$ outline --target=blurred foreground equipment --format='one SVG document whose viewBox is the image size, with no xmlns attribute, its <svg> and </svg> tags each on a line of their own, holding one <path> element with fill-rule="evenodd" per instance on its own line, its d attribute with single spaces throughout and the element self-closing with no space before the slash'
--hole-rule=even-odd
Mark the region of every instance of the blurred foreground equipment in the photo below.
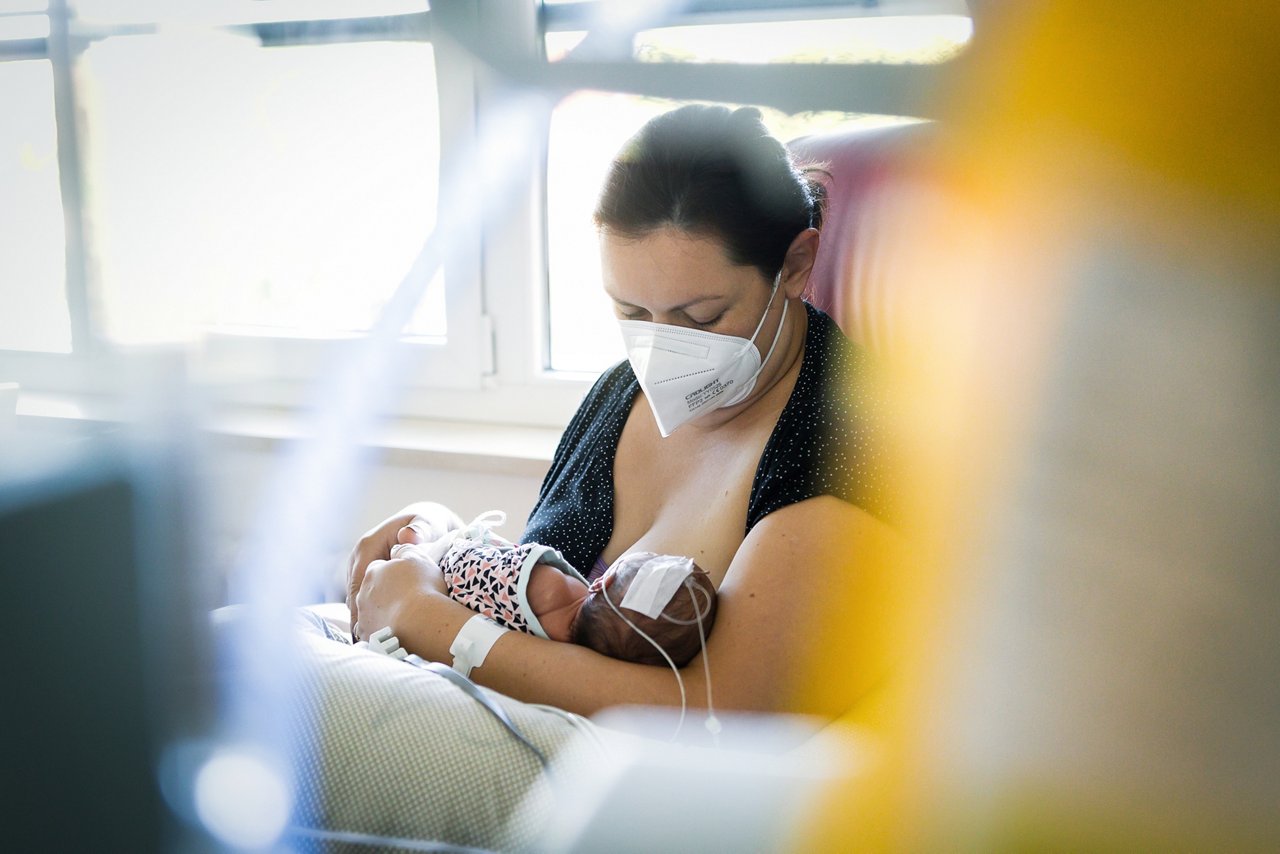
<svg viewBox="0 0 1280 854">
<path fill-rule="evenodd" d="M 1264 3 L 981 3 L 971 50 L 944 107 L 939 146 L 922 166 L 930 185 L 907 188 L 878 225 L 901 290 L 923 308 L 895 364 L 904 382 L 911 533 L 921 547 L 915 563 L 897 569 L 913 588 L 884 631 L 901 643 L 902 669 L 886 701 L 884 762 L 836 792 L 797 849 L 1276 850 L 1280 845 L 1280 281 L 1280 126 L 1274 94 L 1280 90 L 1280 10 Z"/>
</svg>

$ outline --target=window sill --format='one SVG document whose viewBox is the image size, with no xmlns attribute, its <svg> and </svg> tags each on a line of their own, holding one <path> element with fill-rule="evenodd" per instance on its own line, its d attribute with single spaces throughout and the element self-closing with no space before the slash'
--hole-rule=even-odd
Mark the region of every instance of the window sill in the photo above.
<svg viewBox="0 0 1280 854">
<path fill-rule="evenodd" d="M 363 444 L 381 455 L 381 464 L 534 477 L 545 475 L 561 433 L 561 428 L 402 417 L 386 421 Z M 16 412 L 19 429 L 79 433 L 115 428 L 131 420 L 118 400 L 80 395 L 24 392 L 19 395 Z M 305 439 L 309 434 L 303 417 L 294 412 L 264 407 L 225 407 L 202 421 L 201 428 L 218 446 L 271 452 L 285 443 Z"/>
</svg>

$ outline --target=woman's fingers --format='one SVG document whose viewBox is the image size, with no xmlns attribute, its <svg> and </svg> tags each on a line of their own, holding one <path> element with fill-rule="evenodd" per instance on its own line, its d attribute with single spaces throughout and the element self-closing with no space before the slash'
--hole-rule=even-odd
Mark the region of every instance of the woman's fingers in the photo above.
<svg viewBox="0 0 1280 854">
<path fill-rule="evenodd" d="M 404 590 L 412 588 L 444 590 L 444 577 L 434 559 L 419 551 L 420 545 L 429 543 L 443 531 L 436 531 L 431 521 L 420 515 L 403 514 L 393 517 L 363 536 L 353 549 L 347 571 L 347 607 L 351 613 L 352 636 L 357 640 L 387 624 L 388 612 L 396 605 Z"/>
<path fill-rule="evenodd" d="M 356 599 L 357 605 L 368 598 L 371 590 L 377 585 L 382 568 L 390 562 L 384 559 L 376 559 L 369 562 L 365 570 L 362 581 L 356 592 Z"/>
<path fill-rule="evenodd" d="M 369 562 L 378 556 L 369 549 L 362 540 L 353 552 L 348 570 L 347 593 L 347 601 L 353 623 L 357 622 L 358 614 L 356 595 L 362 586 Z"/>
<path fill-rule="evenodd" d="M 429 502 L 424 502 L 408 507 L 367 532 L 357 543 L 352 552 L 347 571 L 347 601 L 353 627 L 359 620 L 359 593 L 364 586 L 369 567 L 376 561 L 385 561 L 392 557 L 392 549 L 397 545 L 425 544 L 451 529 L 463 526 L 461 520 L 445 506 Z M 428 560 L 437 580 L 434 586 L 441 586 L 438 567 Z M 364 626 L 370 625 L 366 618 Z"/>
<path fill-rule="evenodd" d="M 387 520 L 364 535 L 357 543 L 353 550 L 348 570 L 347 587 L 347 602 L 352 614 L 352 622 L 357 619 L 357 609 L 355 604 L 356 594 L 362 585 L 364 576 L 371 561 L 390 558 L 390 548 L 397 543 L 397 533 L 411 522 L 414 517 L 402 515 Z"/>
<path fill-rule="evenodd" d="M 381 570 L 389 561 L 378 559 L 369 562 L 364 572 L 360 586 L 348 597 L 353 613 L 353 635 L 357 641 L 367 639 L 366 634 L 379 628 L 374 612 L 377 608 L 371 608 L 371 598 L 380 579 Z"/>
</svg>

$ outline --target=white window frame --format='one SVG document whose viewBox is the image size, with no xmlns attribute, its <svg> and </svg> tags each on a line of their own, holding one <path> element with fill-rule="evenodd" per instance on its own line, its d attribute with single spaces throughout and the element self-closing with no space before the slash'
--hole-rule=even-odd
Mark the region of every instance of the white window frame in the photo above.
<svg viewBox="0 0 1280 854">
<path fill-rule="evenodd" d="M 587 378 L 544 370 L 543 266 L 542 262 L 539 167 L 544 158 L 545 140 L 534 140 L 510 217 L 502 227 L 484 231 L 492 216 L 453 236 L 446 278 L 447 339 L 442 343 L 411 339 L 398 344 L 413 372 L 402 380 L 395 414 L 551 425 L 563 424 L 585 390 Z M 104 343 L 95 336 L 90 308 L 86 247 L 78 229 L 81 170 L 74 123 L 67 121 L 76 112 L 69 74 L 76 34 L 69 31 L 66 3 L 54 0 L 48 11 L 51 32 L 44 44 L 23 43 L 21 58 L 49 59 L 56 81 L 55 113 L 59 121 L 63 205 L 73 219 L 67 246 L 67 287 L 72 305 L 73 352 L 69 354 L 0 350 L 0 373 L 29 390 L 110 396 L 127 393 L 135 363 L 146 362 L 149 353 Z M 217 401 L 289 408 L 306 403 L 318 368 L 361 337 L 352 335 L 345 341 L 280 334 L 241 334 L 219 330 L 210 333 L 202 349 L 215 376 L 222 361 L 270 365 L 273 370 L 248 386 L 213 390 Z M 442 167 L 466 173 L 476 170 L 477 114 L 498 93 L 480 82 L 474 56 L 446 39 L 433 38 L 441 129 L 440 152 Z M 474 7 L 478 25 L 499 34 L 505 49 L 533 57 L 539 39 L 535 6 L 527 0 L 489 0 Z M 440 220 L 448 216 L 448 199 L 441 198 Z"/>
<path fill-rule="evenodd" d="M 489 215 L 459 240 L 446 276 L 448 343 L 402 343 L 412 368 L 402 380 L 393 415 L 562 427 L 595 376 L 550 370 L 544 219 L 546 134 L 528 141 L 527 155 L 501 221 Z M 123 393 L 137 354 L 94 340 L 89 322 L 84 247 L 69 229 L 67 258 L 74 354 L 66 355 L 0 351 L 0 381 L 15 379 L 28 388 L 73 392 Z M 215 389 L 215 401 L 286 408 L 307 403 L 317 372 L 343 344 L 284 336 L 243 336 L 218 333 L 206 344 L 215 364 L 222 355 L 277 369 L 249 388 Z M 501 73 L 491 73 L 468 49 L 431 34 L 438 69 L 442 165 L 467 164 L 467 170 L 486 168 L 474 161 L 478 141 L 477 118 L 502 98 Z M 543 27 L 571 28 L 590 18 L 598 2 L 541 7 L 529 0 L 436 0 L 428 20 L 442 12 L 474 16 L 473 24 L 484 37 L 486 57 L 534 67 L 542 60 Z M 679 20 L 756 19 L 794 14 L 795 4 L 757 0 L 696 0 L 675 6 Z M 71 39 L 66 30 L 66 0 L 50 0 L 51 33 L 46 56 L 68 51 L 55 65 L 55 76 L 69 69 Z M 853 14 L 923 13 L 964 7 L 961 0 L 888 0 L 881 9 Z M 626 60 L 585 68 L 580 77 L 582 86 L 605 89 L 629 76 Z M 71 182 L 64 178 L 64 205 L 76 205 L 80 164 L 75 162 Z M 65 90 L 55 105 L 60 121 L 75 108 Z M 557 71 L 542 79 L 562 88 L 571 76 Z M 888 77 L 888 101 L 912 94 L 909 85 L 898 92 Z M 804 5 L 837 8 L 836 0 L 810 0 Z M 689 97 L 701 97 L 708 78 L 704 77 Z M 867 80 L 878 83 L 880 71 L 872 70 Z M 721 71 L 721 87 L 733 74 Z"/>
</svg>

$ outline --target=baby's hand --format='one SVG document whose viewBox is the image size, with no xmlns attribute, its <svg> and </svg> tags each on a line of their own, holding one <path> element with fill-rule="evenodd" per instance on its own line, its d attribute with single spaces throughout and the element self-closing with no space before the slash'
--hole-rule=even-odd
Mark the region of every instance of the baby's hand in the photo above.
<svg viewBox="0 0 1280 854">
<path fill-rule="evenodd" d="M 400 529 L 397 534 L 397 543 L 403 545 L 425 543 L 435 539 L 439 536 L 438 532 L 433 531 L 427 522 L 419 517 Z"/>
<path fill-rule="evenodd" d="M 425 558 L 434 564 L 438 562 L 434 560 L 419 547 L 420 543 L 403 541 L 391 547 L 390 552 L 389 559 L 393 560 L 401 558 L 413 557 Z"/>
</svg>

